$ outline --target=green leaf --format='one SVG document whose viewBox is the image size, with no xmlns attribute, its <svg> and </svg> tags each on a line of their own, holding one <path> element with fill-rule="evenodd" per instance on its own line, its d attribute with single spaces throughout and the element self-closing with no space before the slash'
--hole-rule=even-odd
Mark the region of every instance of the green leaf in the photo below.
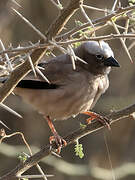
<svg viewBox="0 0 135 180">
<path fill-rule="evenodd" d="M 86 129 L 86 125 L 81 123 L 80 121 L 80 128 L 84 129 L 85 127 Z"/>
<path fill-rule="evenodd" d="M 93 31 L 93 27 L 89 27 L 87 28 L 89 31 Z"/>
<path fill-rule="evenodd" d="M 76 48 L 81 45 L 81 42 L 75 42 L 77 43 L 73 43 L 74 48 Z M 75 39 L 74 38 L 74 40 L 75 40 Z"/>
<path fill-rule="evenodd" d="M 75 153 L 77 157 L 78 155 L 80 159 L 81 157 L 81 160 L 84 156 L 83 149 L 83 147 L 81 143 L 80 145 L 77 139 L 75 147 Z"/>
<path fill-rule="evenodd" d="M 22 153 L 18 156 L 18 158 L 21 162 L 25 162 L 28 158 L 28 156 Z"/>
<path fill-rule="evenodd" d="M 76 26 L 80 26 L 79 27 L 83 25 L 83 23 L 81 21 L 77 20 L 75 20 L 75 22 Z"/>
<path fill-rule="evenodd" d="M 117 18 L 117 16 L 116 18 L 115 16 L 110 19 L 114 22 L 116 22 Z"/>
<path fill-rule="evenodd" d="M 46 51 L 46 56 L 50 57 L 49 56 L 51 55 L 51 51 Z"/>
<path fill-rule="evenodd" d="M 59 3 L 58 5 L 60 9 L 64 9 L 63 8 L 62 4 Z"/>
</svg>

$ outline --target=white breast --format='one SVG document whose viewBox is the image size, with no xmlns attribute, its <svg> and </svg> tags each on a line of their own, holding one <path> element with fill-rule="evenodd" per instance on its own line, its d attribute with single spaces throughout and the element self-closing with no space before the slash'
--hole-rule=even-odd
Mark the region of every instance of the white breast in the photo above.
<svg viewBox="0 0 135 180">
<path fill-rule="evenodd" d="M 97 92 L 94 99 L 92 104 L 91 109 L 94 107 L 97 101 L 103 93 L 106 93 L 104 92 L 108 89 L 109 85 L 109 80 L 107 75 L 105 76 L 99 77 L 96 82 L 95 85 L 97 89 Z"/>
</svg>

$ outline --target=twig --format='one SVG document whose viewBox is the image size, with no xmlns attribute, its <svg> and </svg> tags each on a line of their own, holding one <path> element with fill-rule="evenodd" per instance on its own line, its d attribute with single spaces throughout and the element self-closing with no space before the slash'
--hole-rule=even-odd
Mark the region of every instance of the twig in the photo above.
<svg viewBox="0 0 135 180">
<path fill-rule="evenodd" d="M 96 7 L 85 5 L 83 4 L 82 6 L 85 8 L 94 10 L 95 12 L 95 10 L 99 12 L 107 12 L 109 11 L 105 9 L 101 9 Z"/>
<path fill-rule="evenodd" d="M 50 82 L 46 76 L 42 73 L 38 67 L 37 65 L 35 68 L 37 72 L 46 82 L 50 83 Z"/>
<path fill-rule="evenodd" d="M 0 120 L 0 124 L 1 124 L 8 129 L 11 130 L 4 122 Z"/>
<path fill-rule="evenodd" d="M 62 10 L 63 9 L 61 3 L 59 1 L 58 4 L 54 1 L 56 0 L 50 0 L 55 7 L 59 10 Z"/>
<path fill-rule="evenodd" d="M 109 35 L 101 36 L 86 38 L 84 37 L 79 39 L 71 40 L 64 41 L 56 43 L 59 45 L 65 45 L 74 43 L 79 42 L 92 41 L 107 40 L 117 39 L 124 38 L 124 37 L 127 38 L 131 39 L 135 39 L 135 34 L 111 34 Z"/>
<path fill-rule="evenodd" d="M 7 53 L 5 53 L 5 57 L 7 61 L 9 70 L 10 71 L 14 70 L 13 69 L 12 65 L 9 58 Z M 3 52 L 5 49 L 4 45 L 1 39 L 0 40 L 0 44 L 2 48 Z"/>
<path fill-rule="evenodd" d="M 115 24 L 119 29 L 126 30 L 126 28 L 115 23 Z M 113 26 L 112 23 L 108 22 L 108 25 Z M 126 34 L 128 33 L 123 33 Z"/>
<path fill-rule="evenodd" d="M 75 55 L 76 59 L 84 63 L 84 64 L 88 64 L 88 63 L 79 57 Z"/>
<path fill-rule="evenodd" d="M 11 1 L 14 3 L 19 7 L 21 7 L 21 5 L 17 2 L 14 0 Z"/>
<path fill-rule="evenodd" d="M 62 53 L 67 54 L 69 52 L 61 46 L 59 45 L 53 40 L 54 41 L 49 41 L 49 43 L 53 45 L 55 47 L 59 49 Z"/>
<path fill-rule="evenodd" d="M 43 179 L 46 180 L 47 180 L 47 175 L 44 173 L 39 164 L 36 164 L 37 169 L 38 169 L 41 174 L 40 177 L 41 175 Z M 53 176 L 53 175 L 52 174 L 52 176 Z"/>
<path fill-rule="evenodd" d="M 123 46 L 125 51 L 129 58 L 131 62 L 132 64 L 133 62 L 132 58 L 125 43 L 123 39 L 124 38 L 120 38 L 120 40 Z M 120 35 L 120 33 L 117 27 L 113 21 L 111 21 L 116 32 L 116 33 Z"/>
<path fill-rule="evenodd" d="M 20 118 L 22 118 L 22 116 L 18 113 L 4 104 L 2 103 L 0 103 L 0 107 L 1 107 L 8 111 L 16 116 Z"/>
<path fill-rule="evenodd" d="M 0 144 L 5 138 L 9 138 L 16 135 L 21 135 L 22 139 L 27 147 L 31 155 L 32 153 L 31 149 L 24 136 L 23 133 L 19 132 L 16 132 L 8 135 L 5 133 L 3 137 L 0 139 Z"/>
<path fill-rule="evenodd" d="M 44 180 L 47 180 L 47 177 L 44 173 L 39 164 L 36 164 L 36 166 L 38 170 L 41 174 Z M 30 157 L 31 154 L 31 156 L 33 155 L 31 150 L 30 153 L 30 155 L 27 154 L 26 153 L 24 154 L 28 157 Z M 36 176 L 38 175 L 34 175 L 33 178 Z M 21 177 L 22 177 L 22 176 L 21 175 Z"/>
<path fill-rule="evenodd" d="M 45 48 L 45 44 L 44 43 L 44 47 L 42 47 L 42 45 L 39 46 L 39 43 L 36 43 L 36 44 L 29 46 L 24 47 L 20 47 L 9 49 L 11 48 L 1 51 L 0 50 L 0 55 L 7 53 L 13 53 L 18 52 L 20 54 L 21 53 L 25 53 L 31 50 L 35 49 L 40 48 Z"/>
<path fill-rule="evenodd" d="M 23 16 L 22 15 L 22 14 L 18 12 L 18 11 L 13 8 L 12 9 L 24 22 L 37 33 L 40 37 L 46 41 L 46 38 L 44 34 L 43 34 L 31 23 Z"/>
<path fill-rule="evenodd" d="M 55 175 L 47 175 L 43 176 L 45 175 L 25 175 L 21 176 L 17 176 L 18 178 L 23 179 L 30 179 L 28 178 L 33 179 L 40 178 L 44 178 L 45 176 L 47 177 L 53 177 Z"/>
<path fill-rule="evenodd" d="M 131 50 L 135 45 L 135 41 L 133 42 L 129 45 L 128 50 Z"/>
<path fill-rule="evenodd" d="M 119 2 L 119 0 L 115 0 L 112 8 L 112 11 L 114 11 L 116 7 L 118 2 Z"/>
<path fill-rule="evenodd" d="M 31 58 L 29 54 L 28 55 L 28 60 L 30 64 L 35 77 L 37 77 L 36 71 Z"/>
<path fill-rule="evenodd" d="M 128 19 L 127 18 L 125 25 L 125 30 L 124 34 L 127 34 L 128 33 L 129 25 L 130 20 Z M 125 43 L 126 39 L 126 38 L 124 38 L 123 40 Z"/>
<path fill-rule="evenodd" d="M 95 28 L 91 20 L 86 13 L 82 5 L 80 5 L 80 8 L 82 13 L 86 19 L 89 23 L 92 28 L 93 28 L 94 32 L 95 35 Z"/>
</svg>

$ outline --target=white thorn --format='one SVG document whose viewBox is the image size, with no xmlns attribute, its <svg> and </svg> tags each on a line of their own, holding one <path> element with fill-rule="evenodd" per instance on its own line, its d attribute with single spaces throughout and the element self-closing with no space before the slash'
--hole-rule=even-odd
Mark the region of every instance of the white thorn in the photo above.
<svg viewBox="0 0 135 180">
<path fill-rule="evenodd" d="M 22 118 L 22 116 L 18 113 L 4 104 L 2 103 L 0 103 L 0 106 L 11 113 L 20 118 Z"/>
</svg>

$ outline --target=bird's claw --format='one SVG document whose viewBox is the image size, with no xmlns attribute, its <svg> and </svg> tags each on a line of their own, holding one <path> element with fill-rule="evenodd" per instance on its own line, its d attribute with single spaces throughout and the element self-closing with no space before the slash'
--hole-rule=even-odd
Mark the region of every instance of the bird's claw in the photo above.
<svg viewBox="0 0 135 180">
<path fill-rule="evenodd" d="M 110 130 L 111 129 L 110 126 L 110 122 L 108 118 L 104 116 L 102 116 L 94 112 L 87 111 L 87 112 L 82 113 L 90 116 L 87 120 L 86 119 L 88 125 L 92 120 L 96 119 L 100 122 L 105 126 L 108 126 L 106 127 Z"/>
<path fill-rule="evenodd" d="M 100 116 L 96 118 L 98 119 L 97 120 L 102 124 L 108 128 L 110 130 L 111 130 L 110 123 L 109 119 L 107 117 L 103 116 L 98 115 Z"/>
<path fill-rule="evenodd" d="M 67 143 L 62 137 L 57 134 L 53 135 L 55 136 L 50 136 L 49 141 L 50 141 L 50 145 L 51 145 L 55 142 L 57 146 L 57 153 L 60 154 L 62 146 L 66 146 L 67 144 Z"/>
</svg>

